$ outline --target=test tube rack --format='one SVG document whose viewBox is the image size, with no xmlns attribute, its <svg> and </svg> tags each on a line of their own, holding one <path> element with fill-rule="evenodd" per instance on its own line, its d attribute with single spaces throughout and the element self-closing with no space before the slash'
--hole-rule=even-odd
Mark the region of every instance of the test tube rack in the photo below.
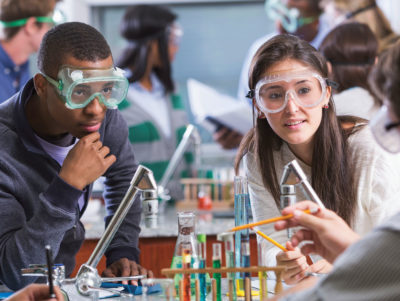
<svg viewBox="0 0 400 301">
<path fill-rule="evenodd" d="M 285 267 L 283 266 L 268 267 L 260 266 L 253 266 L 249 267 L 242 267 L 228 268 L 224 267 L 220 268 L 210 268 L 192 269 L 194 268 L 186 269 L 162 269 L 160 272 L 168 278 L 173 278 L 177 274 L 189 274 L 218 273 L 223 274 L 232 273 L 242 273 L 246 272 L 251 273 L 265 273 L 269 271 L 275 272 L 276 278 L 276 282 L 274 290 L 274 294 L 279 294 L 282 290 L 282 285 L 281 274 Z M 260 283 L 261 292 L 260 296 L 260 300 L 265 300 L 268 298 L 268 294 L 266 290 L 266 277 L 262 277 L 262 283 Z M 245 301 L 251 300 L 251 290 L 250 279 L 247 277 L 245 285 Z M 212 279 L 211 290 L 212 297 L 212 301 L 216 301 L 216 290 L 215 279 Z M 198 301 L 200 300 L 200 294 L 199 281 L 200 280 L 196 279 L 196 290 L 195 300 Z M 179 300 L 183 301 L 183 287 L 182 280 L 179 284 Z M 228 292 L 229 300 L 232 301 L 233 291 L 233 286 L 230 282 Z"/>
<path fill-rule="evenodd" d="M 202 189 L 205 194 L 209 196 L 212 202 L 212 211 L 220 211 L 233 210 L 234 206 L 234 199 L 233 182 L 229 181 L 216 179 L 196 178 L 181 178 L 181 184 L 183 185 L 184 199 L 176 203 L 176 207 L 180 210 L 193 210 L 197 209 L 199 193 Z"/>
</svg>

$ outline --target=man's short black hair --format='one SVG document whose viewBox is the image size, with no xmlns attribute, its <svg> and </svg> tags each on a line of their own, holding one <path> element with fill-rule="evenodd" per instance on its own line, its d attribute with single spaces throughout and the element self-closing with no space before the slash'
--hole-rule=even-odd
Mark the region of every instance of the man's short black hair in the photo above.
<svg viewBox="0 0 400 301">
<path fill-rule="evenodd" d="M 67 57 L 71 56 L 78 60 L 95 62 L 95 61 L 107 59 L 111 55 L 111 51 L 107 42 L 101 33 L 93 27 L 84 23 L 76 22 L 68 22 L 59 25 L 53 28 L 46 33 L 41 43 L 38 55 L 37 64 L 38 68 L 42 73 L 55 78 L 60 68 L 64 63 Z"/>
</svg>

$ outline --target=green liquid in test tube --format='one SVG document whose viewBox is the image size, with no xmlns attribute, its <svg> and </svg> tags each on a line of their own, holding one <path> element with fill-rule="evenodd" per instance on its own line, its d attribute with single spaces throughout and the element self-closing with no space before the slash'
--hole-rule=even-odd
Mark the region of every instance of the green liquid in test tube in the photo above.
<svg viewBox="0 0 400 301">
<path fill-rule="evenodd" d="M 226 266 L 228 268 L 234 268 L 235 266 L 235 260 L 234 239 L 234 233 L 230 232 L 225 232 L 217 235 L 217 240 L 225 242 L 224 243 L 225 252 Z M 227 275 L 229 280 L 232 284 L 232 296 L 232 300 L 235 301 L 237 300 L 236 285 L 236 273 L 232 272 Z"/>
<path fill-rule="evenodd" d="M 212 258 L 213 264 L 213 268 L 221 268 L 222 254 L 221 248 L 221 244 L 219 243 L 213 243 L 212 248 L 213 246 L 213 254 Z M 222 300 L 221 293 L 221 274 L 219 273 L 213 273 L 213 277 L 216 281 L 216 299 L 217 301 L 221 301 Z"/>
<path fill-rule="evenodd" d="M 197 236 L 198 248 L 199 264 L 199 268 L 205 268 L 206 266 L 206 235 L 204 234 L 198 234 Z M 201 273 L 203 274 L 199 274 L 200 294 L 200 301 L 204 301 L 206 300 L 207 292 L 206 273 Z"/>
<path fill-rule="evenodd" d="M 259 271 L 258 274 L 259 279 L 260 299 L 261 300 L 263 301 L 268 298 L 267 278 L 267 272 L 263 271 Z M 258 265 L 259 267 L 264 266 L 263 259 L 262 249 L 262 245 L 260 242 L 257 244 L 258 250 Z"/>
</svg>

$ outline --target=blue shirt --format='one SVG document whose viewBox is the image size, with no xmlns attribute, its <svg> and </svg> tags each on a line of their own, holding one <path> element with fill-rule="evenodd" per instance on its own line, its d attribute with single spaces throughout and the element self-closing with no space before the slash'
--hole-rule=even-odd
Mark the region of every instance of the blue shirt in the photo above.
<svg viewBox="0 0 400 301">
<path fill-rule="evenodd" d="M 29 61 L 27 61 L 21 65 L 16 65 L 5 51 L 0 44 L 0 103 L 5 101 L 21 89 L 30 78 Z"/>
</svg>

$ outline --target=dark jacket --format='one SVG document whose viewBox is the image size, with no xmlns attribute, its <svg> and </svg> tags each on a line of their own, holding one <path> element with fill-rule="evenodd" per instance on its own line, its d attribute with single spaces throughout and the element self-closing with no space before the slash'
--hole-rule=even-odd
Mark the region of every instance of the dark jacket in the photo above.
<svg viewBox="0 0 400 301">
<path fill-rule="evenodd" d="M 24 109 L 26 103 L 35 92 L 32 79 L 25 86 L 22 91 L 0 105 L 0 261 L 0 280 L 10 288 L 16 290 L 34 281 L 35 277 L 22 277 L 20 270 L 32 263 L 46 264 L 45 245 L 51 245 L 55 263 L 61 263 L 65 265 L 67 277 L 72 271 L 75 264 L 75 256 L 83 243 L 85 232 L 80 219 L 86 206 L 91 192 L 92 184 L 81 191 L 64 182 L 58 175 L 61 166 L 43 150 L 27 120 Z M 126 125 L 118 110 L 107 110 L 104 120 L 99 131 L 103 144 L 110 148 L 110 152 L 116 156 L 117 160 L 105 173 L 105 185 L 104 198 L 107 212 L 106 223 L 110 221 L 119 204 L 128 188 L 133 175 L 137 168 Z M 138 244 L 141 203 L 136 199 L 106 253 L 108 265 L 124 256 L 138 262 L 139 256 Z M 85 193 L 85 205 L 79 211 L 78 200 Z"/>
</svg>

